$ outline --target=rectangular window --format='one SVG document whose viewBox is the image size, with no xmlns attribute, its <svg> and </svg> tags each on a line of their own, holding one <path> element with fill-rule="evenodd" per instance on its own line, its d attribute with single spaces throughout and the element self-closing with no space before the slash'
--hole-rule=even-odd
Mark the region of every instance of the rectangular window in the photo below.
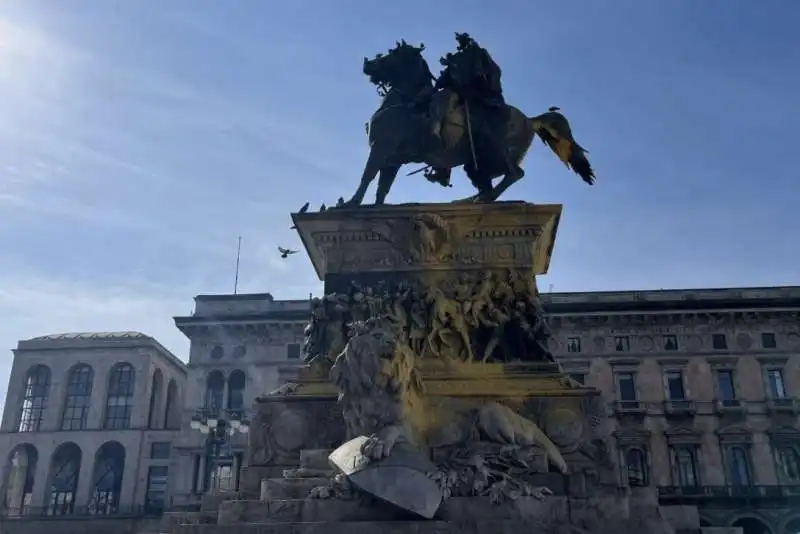
<svg viewBox="0 0 800 534">
<path fill-rule="evenodd" d="M 669 401 L 681 401 L 686 399 L 683 379 L 683 375 L 681 371 L 668 371 L 666 374 L 666 390 L 667 396 Z"/>
<path fill-rule="evenodd" d="M 292 360 L 296 359 L 300 359 L 301 351 L 301 345 L 297 343 L 287 344 L 287 358 Z"/>
<path fill-rule="evenodd" d="M 157 459 L 161 460 L 165 459 L 169 459 L 171 451 L 171 442 L 154 442 L 151 444 L 151 448 L 150 459 Z"/>
<path fill-rule="evenodd" d="M 615 348 L 616 352 L 630 352 L 630 341 L 629 336 L 615 336 Z"/>
<path fill-rule="evenodd" d="M 762 348 L 767 349 L 775 349 L 777 346 L 776 337 L 775 333 L 770 333 L 764 332 L 766 333 L 761 333 L 761 340 Z"/>
<path fill-rule="evenodd" d="M 623 409 L 638 408 L 637 394 L 635 380 L 635 374 L 631 372 L 617 373 L 617 384 L 619 400 Z"/>
<path fill-rule="evenodd" d="M 736 400 L 736 394 L 734 380 L 734 371 L 729 369 L 721 369 L 716 371 L 716 379 L 719 399 L 725 405 L 726 402 L 731 403 Z"/>
<path fill-rule="evenodd" d="M 712 346 L 713 350 L 727 350 L 727 339 L 725 334 L 712 334 Z"/>
<path fill-rule="evenodd" d="M 167 488 L 168 474 L 168 467 L 164 466 L 154 466 L 149 468 L 148 475 L 145 499 L 145 512 L 149 514 L 158 514 L 163 512 L 165 507 L 165 497 Z"/>
<path fill-rule="evenodd" d="M 726 454 L 728 478 L 730 485 L 737 486 L 747 486 L 751 485 L 750 478 L 749 456 L 747 450 L 742 445 L 727 446 Z"/>
<path fill-rule="evenodd" d="M 793 444 L 780 444 L 775 448 L 774 453 L 776 458 L 779 476 L 781 481 L 786 484 L 797 485 L 800 481 L 800 456 L 797 451 L 797 446 Z"/>
<path fill-rule="evenodd" d="M 566 347 L 567 345 L 567 353 L 580 353 L 582 349 L 581 348 L 581 337 L 568 337 Z"/>
<path fill-rule="evenodd" d="M 90 404 L 90 397 L 74 396 L 70 396 L 66 399 L 62 421 L 61 429 L 66 431 L 71 430 L 81 430 L 85 428 Z"/>
<path fill-rule="evenodd" d="M 671 451 L 673 467 L 673 480 L 676 485 L 683 487 L 695 487 L 700 485 L 698 473 L 697 448 L 693 446 L 681 446 L 677 447 L 672 447 Z"/>
<path fill-rule="evenodd" d="M 586 375 L 583 373 L 570 373 L 570 377 L 577 382 L 582 385 L 586 385 L 585 384 Z"/>
<path fill-rule="evenodd" d="M 782 369 L 773 368 L 775 369 L 767 369 L 767 378 L 768 394 L 771 399 L 786 399 L 786 392 L 783 377 Z"/>
<path fill-rule="evenodd" d="M 673 335 L 664 335 L 664 342 L 663 347 L 664 351 L 678 351 L 678 345 L 677 336 Z"/>
</svg>

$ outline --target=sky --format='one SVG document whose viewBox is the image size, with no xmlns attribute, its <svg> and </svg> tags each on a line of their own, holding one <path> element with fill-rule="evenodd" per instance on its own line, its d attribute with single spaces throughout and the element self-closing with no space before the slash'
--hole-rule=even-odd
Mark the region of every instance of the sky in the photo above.
<svg viewBox="0 0 800 534">
<path fill-rule="evenodd" d="M 3 0 L 0 4 L 0 352 L 0 387 L 5 386 L 16 340 L 57 332 L 139 330 L 155 337 L 185 360 L 189 343 L 175 328 L 171 317 L 192 313 L 194 295 L 233 292 L 237 236 L 242 236 L 240 292 L 270 292 L 277 298 L 303 298 L 322 289 L 304 253 L 281 260 L 275 247 L 301 248 L 288 216 L 306 202 L 331 204 L 354 193 L 369 149 L 363 126 L 380 101 L 361 69 L 363 57 L 387 50 L 398 39 L 424 43 L 432 71 L 438 72 L 438 57 L 455 48 L 454 31 L 467 31 L 488 49 L 502 68 L 506 100 L 532 116 L 557 104 L 570 119 L 577 140 L 589 150 L 598 183 L 589 188 L 537 141 L 525 160 L 526 177 L 503 198 L 565 205 L 550 271 L 539 283 L 541 290 L 574 291 L 800 284 L 800 221 L 796 126 L 800 120 L 800 3 L 783 0 L 558 0 L 454 0 L 386 2 L 371 0 L 171 0 Z M 388 202 L 449 201 L 473 193 L 463 173 L 456 172 L 454 189 L 443 189 L 402 171 Z"/>
</svg>

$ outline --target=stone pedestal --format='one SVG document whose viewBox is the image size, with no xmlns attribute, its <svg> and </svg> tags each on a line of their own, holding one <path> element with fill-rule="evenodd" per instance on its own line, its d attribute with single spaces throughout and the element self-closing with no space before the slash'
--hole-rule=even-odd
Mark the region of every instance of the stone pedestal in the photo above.
<svg viewBox="0 0 800 534">
<path fill-rule="evenodd" d="M 259 398 L 251 432 L 248 464 L 244 477 L 244 490 L 256 493 L 264 486 L 265 502 L 231 503 L 221 513 L 219 522 L 240 527 L 255 523 L 287 526 L 302 524 L 326 532 L 386 531 L 409 532 L 514 532 L 537 527 L 546 532 L 574 532 L 623 530 L 671 532 L 654 503 L 635 504 L 617 489 L 617 479 L 602 429 L 606 406 L 598 391 L 569 382 L 547 347 L 549 333 L 541 314 L 535 277 L 548 271 L 562 206 L 509 202 L 490 204 L 424 204 L 372 207 L 292 215 L 294 223 L 328 295 L 311 315 L 305 352 L 311 363 L 279 391 Z M 535 484 L 548 487 L 557 495 L 542 502 L 528 496 L 501 506 L 490 504 L 488 497 L 465 497 L 447 500 L 432 521 L 415 521 L 397 507 L 375 503 L 369 506 L 340 500 L 316 501 L 304 497 L 332 473 L 326 455 L 350 438 L 337 400 L 339 391 L 329 378 L 331 364 L 349 338 L 341 324 L 369 317 L 388 316 L 424 385 L 423 401 L 406 406 L 403 416 L 435 457 L 438 449 L 425 437 L 448 425 L 453 414 L 477 413 L 486 403 L 498 403 L 538 426 L 558 448 L 569 469 L 566 476 L 543 468 L 534 469 Z M 413 303 L 427 305 L 425 325 L 420 331 L 414 330 Z M 399 301 L 403 309 L 396 313 L 392 307 Z M 396 296 L 381 300 L 382 293 Z"/>
<path fill-rule="evenodd" d="M 388 283 L 405 279 L 420 279 L 430 283 L 442 282 L 468 272 L 483 272 L 487 269 L 514 269 L 530 276 L 545 274 L 548 269 L 561 213 L 561 205 L 536 205 L 523 202 L 500 202 L 492 204 L 413 204 L 294 214 L 292 218 L 318 275 L 325 285 L 325 293 L 346 291 L 352 281 L 365 285 Z"/>
<path fill-rule="evenodd" d="M 442 288 L 458 302 L 457 285 L 468 279 L 479 282 L 490 273 L 513 273 L 536 293 L 535 276 L 548 271 L 561 212 L 561 205 L 535 205 L 522 202 L 505 202 L 492 204 L 415 204 L 296 214 L 292 218 L 320 279 L 324 281 L 326 294 L 347 292 L 353 283 L 366 287 L 408 283 L 430 288 Z M 448 361 L 425 358 L 419 363 L 429 404 L 434 411 L 438 402 L 458 402 L 469 407 L 493 398 L 513 406 L 518 413 L 537 422 L 561 448 L 573 471 L 569 481 L 557 477 L 555 490 L 585 493 L 588 485 L 600 482 L 597 461 L 609 462 L 597 429 L 605 407 L 597 390 L 567 385 L 557 364 L 546 361 L 491 363 Z M 259 398 L 244 486 L 254 492 L 259 491 L 261 478 L 278 477 L 284 469 L 297 467 L 303 449 L 332 449 L 347 439 L 336 399 L 339 393 L 328 377 L 328 364 L 304 367 L 284 392 Z M 433 425 L 442 423 L 431 417 L 426 424 Z M 606 472 L 605 483 L 616 483 Z"/>
</svg>

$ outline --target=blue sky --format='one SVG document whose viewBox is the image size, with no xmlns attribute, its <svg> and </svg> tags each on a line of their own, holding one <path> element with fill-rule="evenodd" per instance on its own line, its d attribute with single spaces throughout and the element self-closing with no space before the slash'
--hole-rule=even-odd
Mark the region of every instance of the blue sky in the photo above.
<svg viewBox="0 0 800 534">
<path fill-rule="evenodd" d="M 71 330 L 143 330 L 185 358 L 188 344 L 172 325 L 171 316 L 191 313 L 194 294 L 232 291 L 237 235 L 242 235 L 241 291 L 273 293 L 277 298 L 301 298 L 321 288 L 303 254 L 281 261 L 275 246 L 299 247 L 287 215 L 307 201 L 329 203 L 354 191 L 368 150 L 363 125 L 379 101 L 361 70 L 362 58 L 388 48 L 399 38 L 426 43 L 429 63 L 438 72 L 438 57 L 454 48 L 453 31 L 468 31 L 491 51 L 502 68 L 507 100 L 532 116 L 558 104 L 569 117 L 579 142 L 589 149 L 599 181 L 588 188 L 538 143 L 525 161 L 527 177 L 504 197 L 566 205 L 551 271 L 539 286 L 560 291 L 787 284 L 800 284 L 798 153 L 800 113 L 800 41 L 795 24 L 800 17 L 800 3 L 783 0 L 452 1 L 258 0 L 217 1 L 205 0 L 3 0 L 0 11 L 0 347 L 12 348 L 20 338 Z M 417 176 L 400 178 L 389 201 L 444 201 L 471 193 L 460 171 L 454 189 L 444 190 Z"/>
</svg>

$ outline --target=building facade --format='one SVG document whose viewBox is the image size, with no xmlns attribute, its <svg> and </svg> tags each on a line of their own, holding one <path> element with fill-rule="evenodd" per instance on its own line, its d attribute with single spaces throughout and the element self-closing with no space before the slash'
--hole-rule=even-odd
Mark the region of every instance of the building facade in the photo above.
<svg viewBox="0 0 800 534">
<path fill-rule="evenodd" d="M 580 382 L 600 389 L 608 400 L 606 423 L 622 488 L 657 487 L 662 504 L 696 504 L 705 526 L 741 526 L 746 534 L 800 534 L 800 420 L 800 287 L 756 288 L 542 294 L 542 301 L 553 331 L 552 349 L 567 372 Z M 7 451 L 9 472 L 22 473 L 15 451 L 36 446 L 35 476 L 29 484 L 21 475 L 5 476 L 7 507 L 20 502 L 42 507 L 68 499 L 50 494 L 53 459 L 60 444 L 71 443 L 81 448 L 83 459 L 73 499 L 81 507 L 98 500 L 91 463 L 110 436 L 104 429 L 108 400 L 88 408 L 84 430 L 57 430 L 84 416 L 64 416 L 64 407 L 81 404 L 67 399 L 68 372 L 80 361 L 91 365 L 97 378 L 92 398 L 105 399 L 108 377 L 117 363 L 128 360 L 137 373 L 131 430 L 140 427 L 141 439 L 114 433 L 114 438 L 129 451 L 139 448 L 141 454 L 126 456 L 126 472 L 137 472 L 137 481 L 123 477 L 119 502 L 146 503 L 152 442 L 171 443 L 168 496 L 171 503 L 195 502 L 212 483 L 235 490 L 248 439 L 239 433 L 230 437 L 226 463 L 207 464 L 206 435 L 190 428 L 194 417 L 247 417 L 257 396 L 275 389 L 302 366 L 301 343 L 309 312 L 309 300 L 277 301 L 267 294 L 197 296 L 193 315 L 175 318 L 175 324 L 190 340 L 189 364 L 183 369 L 165 350 L 152 349 L 153 340 L 92 339 L 89 335 L 70 340 L 52 336 L 21 342 L 17 350 L 0 438 L 0 451 Z M 150 409 L 153 388 L 138 378 L 146 375 L 152 383 L 159 364 L 165 381 L 170 368 L 181 399 L 165 427 L 173 430 L 149 429 Z M 68 343 L 98 344 L 96 358 L 82 348 L 63 346 Z M 50 388 L 46 410 L 38 411 L 43 384 Z M 49 367 L 50 378 L 34 374 L 41 364 Z M 133 351 L 121 345 L 140 343 L 146 345 Z M 134 354 L 149 355 L 152 359 L 134 360 Z"/>
<path fill-rule="evenodd" d="M 152 338 L 137 332 L 51 334 L 19 342 L 14 355 L 0 433 L 0 448 L 4 461 L 2 475 L 3 517 L 36 516 L 112 516 L 123 514 L 157 513 L 165 507 L 171 445 L 180 434 L 180 410 L 186 379 L 186 365 Z"/>
<path fill-rule="evenodd" d="M 600 389 L 608 400 L 608 426 L 613 439 L 621 486 L 656 486 L 662 503 L 697 505 L 704 526 L 742 526 L 745 533 L 787 534 L 800 532 L 800 428 L 798 421 L 800 386 L 800 287 L 661 291 L 546 295 L 542 297 L 554 332 L 552 347 L 565 369 L 578 380 Z"/>
<path fill-rule="evenodd" d="M 175 317 L 175 324 L 190 340 L 186 395 L 182 413 L 182 426 L 185 430 L 176 444 L 173 460 L 177 466 L 176 477 L 171 480 L 173 502 L 179 503 L 196 500 L 211 485 L 230 490 L 236 489 L 248 438 L 239 432 L 232 435 L 226 445 L 230 449 L 223 454 L 229 461 L 207 465 L 206 435 L 191 428 L 191 419 L 200 416 L 222 419 L 247 417 L 257 396 L 276 389 L 282 382 L 282 373 L 291 372 L 302 364 L 301 345 L 310 310 L 309 300 L 276 301 L 270 294 L 200 295 L 195 298 L 195 311 L 190 317 Z"/>
</svg>

